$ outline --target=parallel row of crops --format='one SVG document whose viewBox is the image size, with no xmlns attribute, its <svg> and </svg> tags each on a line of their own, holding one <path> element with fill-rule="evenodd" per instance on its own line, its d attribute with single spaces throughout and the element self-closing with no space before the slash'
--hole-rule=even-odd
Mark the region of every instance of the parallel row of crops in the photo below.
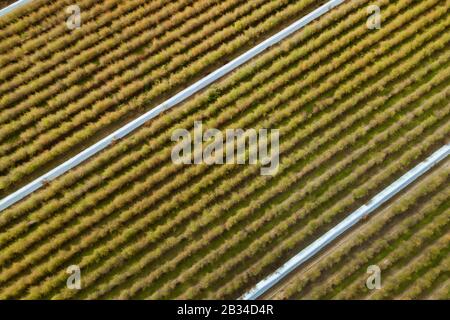
<svg viewBox="0 0 450 320">
<path fill-rule="evenodd" d="M 291 279 L 288 285 L 276 294 L 273 298 L 286 299 L 298 298 L 315 299 L 325 298 L 348 299 L 422 299 L 426 298 L 450 299 L 450 196 L 450 161 L 446 161 L 441 168 L 416 185 L 392 205 L 377 215 L 340 244 L 310 269 Z M 369 290 L 366 285 L 367 267 L 375 265 L 381 269 L 381 289 Z"/>
<path fill-rule="evenodd" d="M 446 0 L 416 0 L 378 1 L 383 13 L 383 27 L 379 30 L 369 30 L 366 25 L 368 0 L 353 0 L 347 2 L 278 46 L 273 48 L 202 94 L 154 120 L 150 124 L 1 214 L 0 219 L 0 298 L 214 298 L 237 297 L 342 218 L 352 209 L 392 182 L 443 143 L 450 131 L 450 49 L 450 3 Z M 173 145 L 170 138 L 174 128 L 192 128 L 195 120 L 202 120 L 204 128 L 278 128 L 280 132 L 280 166 L 276 176 L 261 176 L 259 165 L 173 165 L 170 156 Z M 82 290 L 66 289 L 66 267 L 77 264 L 82 270 Z"/>
<path fill-rule="evenodd" d="M 300 16 L 321 3 L 313 0 L 226 0 L 207 0 L 109 1 L 81 0 L 76 3 L 81 9 L 81 28 L 70 31 L 65 23 L 69 15 L 64 11 L 71 1 L 60 0 L 42 4 L 37 10 L 24 17 L 6 16 L 0 20 L 0 191 L 11 190 L 32 174 L 39 174 L 42 167 L 61 162 L 60 157 L 67 157 L 83 145 L 92 144 L 102 135 L 128 120 L 130 116 L 150 109 L 194 80 L 260 40 L 269 33 L 273 33 L 285 23 Z"/>
</svg>

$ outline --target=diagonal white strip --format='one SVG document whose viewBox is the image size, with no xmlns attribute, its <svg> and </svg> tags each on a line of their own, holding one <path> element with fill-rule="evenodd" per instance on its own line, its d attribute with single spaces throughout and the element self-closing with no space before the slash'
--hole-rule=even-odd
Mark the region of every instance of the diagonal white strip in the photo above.
<svg viewBox="0 0 450 320">
<path fill-rule="evenodd" d="M 1 200 L 0 201 L 0 212 L 22 199 L 36 190 L 42 187 L 45 182 L 53 180 L 96 154 L 104 149 L 114 141 L 127 135 L 158 115 L 185 100 L 222 77 L 226 75 L 270 47 L 278 43 L 311 22 L 347 0 L 332 0 L 303 17 L 284 29 L 215 71 L 195 83 L 146 113 L 127 124 L 57 167 Z"/>
<path fill-rule="evenodd" d="M 3 16 L 19 7 L 29 3 L 34 0 L 20 0 L 15 2 L 0 10 L 0 17 Z"/>
<path fill-rule="evenodd" d="M 409 171 L 373 198 L 366 204 L 361 207 L 348 216 L 342 221 L 292 258 L 272 274 L 260 282 L 253 288 L 241 297 L 242 300 L 253 300 L 258 298 L 279 282 L 290 273 L 312 257 L 330 243 L 354 225 L 363 218 L 371 213 L 389 200 L 413 182 L 440 162 L 450 155 L 450 143 L 441 148 L 424 161 Z"/>
</svg>

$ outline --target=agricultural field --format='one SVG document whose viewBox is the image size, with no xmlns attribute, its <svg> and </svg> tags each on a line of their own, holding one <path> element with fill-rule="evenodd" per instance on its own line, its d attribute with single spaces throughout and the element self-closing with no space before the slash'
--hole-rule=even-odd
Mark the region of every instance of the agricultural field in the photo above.
<svg viewBox="0 0 450 320">
<path fill-rule="evenodd" d="M 9 5 L 15 1 L 12 0 L 0 0 L 0 9 L 1 9 L 8 6 Z"/>
<path fill-rule="evenodd" d="M 67 14 L 65 10 L 73 2 L 64 0 L 51 1 L 38 0 L 21 8 L 19 13 L 3 17 L 0 22 L 0 196 L 8 194 L 31 179 L 42 174 L 42 168 L 49 168 L 75 154 L 133 118 L 163 101 L 190 83 L 206 74 L 296 18 L 310 11 L 324 1 L 302 0 L 230 0 L 224 1 L 212 0 L 104 1 L 86 0 L 78 1 L 83 26 L 70 31 L 66 24 Z"/>
<path fill-rule="evenodd" d="M 371 0 L 347 1 L 187 101 L 163 113 L 135 132 L 0 213 L 0 299 L 236 299 L 306 246 L 447 142 L 450 128 L 450 0 L 376 0 L 382 12 L 381 29 L 367 28 L 367 8 Z M 148 109 L 217 65 L 314 8 L 318 1 L 185 1 L 107 1 L 102 5 L 86 0 L 80 2 L 85 25 L 69 35 L 56 23 L 67 1 L 36 1 L 20 10 L 27 20 L 0 19 L 0 188 L 5 196 L 39 172 L 46 172 L 52 165 L 118 126 L 118 123 Z M 448 297 L 448 164 L 448 160 L 391 206 L 362 225 L 368 233 L 355 235 L 356 241 L 336 249 L 305 279 L 300 271 L 285 287 L 274 294 L 274 298 L 304 298 L 303 291 L 311 298 Z M 171 135 L 177 128 L 195 132 L 194 123 L 201 121 L 204 130 L 216 128 L 224 133 L 227 128 L 279 129 L 279 164 L 274 175 L 260 175 L 262 165 L 175 164 L 171 156 L 175 144 Z M 386 289 L 369 294 L 360 286 L 366 264 L 371 260 L 381 263 Z M 66 285 L 68 266 L 80 266 L 83 286 L 80 290 L 69 290 Z M 48 15 L 48 25 L 30 27 L 30 23 Z"/>
<path fill-rule="evenodd" d="M 313 262 L 309 268 L 292 277 L 285 285 L 270 293 L 274 299 L 425 299 L 450 299 L 450 235 L 449 231 L 450 209 L 450 160 L 447 160 L 444 164 L 405 193 L 389 207 L 376 214 L 372 219 L 356 229 L 334 246 L 318 261 Z M 366 286 L 366 269 L 372 265 L 377 265 L 381 270 L 381 290 L 369 290 Z"/>
</svg>

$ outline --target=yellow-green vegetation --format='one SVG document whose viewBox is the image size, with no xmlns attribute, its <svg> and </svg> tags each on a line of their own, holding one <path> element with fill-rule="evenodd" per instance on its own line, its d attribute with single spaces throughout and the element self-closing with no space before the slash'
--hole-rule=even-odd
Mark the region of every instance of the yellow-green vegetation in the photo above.
<svg viewBox="0 0 450 320">
<path fill-rule="evenodd" d="M 278 299 L 325 299 L 449 299 L 450 251 L 450 235 L 449 231 L 450 213 L 450 161 L 448 160 L 437 170 L 415 185 L 385 210 L 380 212 L 366 224 L 360 227 L 340 245 L 322 259 L 309 270 L 293 277 L 286 286 L 272 297 Z M 369 266 L 378 266 L 381 271 L 381 288 L 369 290 L 365 284 L 369 275 L 366 271 Z"/>
<path fill-rule="evenodd" d="M 449 81 L 450 77 L 450 2 L 446 0 L 377 0 L 382 10 L 382 29 L 369 30 L 366 25 L 368 0 L 350 0 L 307 26 L 279 45 L 272 48 L 201 94 L 160 116 L 144 127 L 0 214 L 0 298 L 164 298 L 236 298 L 329 228 L 443 144 L 450 131 Z M 276 176 L 260 176 L 260 165 L 174 165 L 171 160 L 171 134 L 177 128 L 192 129 L 195 120 L 202 121 L 205 128 L 280 129 L 280 165 Z M 66 267 L 78 264 L 82 277 L 82 290 L 68 290 Z M 100 120 L 91 124 L 104 126 Z M 123 105 L 117 112 L 128 109 Z"/>
<path fill-rule="evenodd" d="M 126 122 L 131 117 L 150 109 L 214 68 L 276 31 L 285 23 L 299 17 L 319 5 L 321 1 L 305 0 L 204 0 L 200 1 L 186 0 L 129 1 L 115 0 L 102 1 L 88 0 L 77 1 L 81 14 L 81 27 L 73 30 L 68 29 L 66 22 L 69 16 L 65 10 L 73 2 L 65 0 L 38 0 L 0 19 L 0 192 L 14 189 L 30 176 L 41 173 L 42 168 L 53 165 L 88 144 L 92 144 L 107 132 Z"/>
</svg>

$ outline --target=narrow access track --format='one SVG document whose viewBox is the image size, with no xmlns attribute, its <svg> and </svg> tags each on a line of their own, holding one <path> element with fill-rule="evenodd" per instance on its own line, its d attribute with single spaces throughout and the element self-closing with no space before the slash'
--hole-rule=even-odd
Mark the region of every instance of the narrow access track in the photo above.
<svg viewBox="0 0 450 320">
<path fill-rule="evenodd" d="M 20 0 L 11 4 L 0 10 L 0 17 L 5 15 L 20 7 L 25 5 L 33 1 L 34 0 Z"/>
<path fill-rule="evenodd" d="M 296 269 L 318 253 L 350 228 L 373 212 L 427 172 L 450 155 L 450 144 L 446 144 L 425 160 L 409 171 L 385 189 L 379 193 L 368 202 L 355 211 L 338 224 L 292 258 L 269 276 L 261 281 L 254 287 L 240 298 L 243 300 L 254 300 L 260 297 Z"/>
<path fill-rule="evenodd" d="M 95 155 L 107 147 L 112 143 L 126 136 L 163 112 L 186 100 L 195 94 L 258 55 L 272 46 L 277 44 L 292 34 L 323 15 L 342 3 L 347 0 L 331 0 L 290 25 L 233 60 L 180 92 L 151 110 L 130 122 L 60 165 L 4 198 L 0 202 L 0 212 L 11 206 L 51 181 Z"/>
</svg>

